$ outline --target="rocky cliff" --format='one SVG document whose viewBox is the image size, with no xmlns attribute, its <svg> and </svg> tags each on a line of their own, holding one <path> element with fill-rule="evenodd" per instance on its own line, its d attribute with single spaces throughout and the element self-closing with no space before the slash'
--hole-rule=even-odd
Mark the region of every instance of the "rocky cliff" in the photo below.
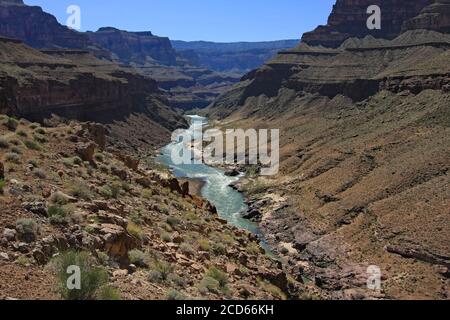
<svg viewBox="0 0 450 320">
<path fill-rule="evenodd" d="M 418 16 L 406 21 L 403 25 L 403 30 L 423 29 L 427 29 L 432 30 L 443 32 L 450 32 L 450 0 L 436 0 L 434 3 L 424 8 Z"/>
<path fill-rule="evenodd" d="M 391 29 L 396 31 L 381 38 L 363 34 L 361 38 L 346 38 L 351 33 L 333 33 L 338 36 L 329 38 L 330 26 L 321 38 L 316 32 L 316 43 L 330 47 L 301 44 L 294 49 L 286 50 L 260 68 L 247 74 L 238 85 L 218 99 L 209 110 L 209 116 L 225 119 L 227 127 L 248 128 L 280 128 L 280 174 L 266 179 L 249 173 L 242 186 L 251 206 L 248 216 L 259 222 L 267 239 L 289 263 L 287 268 L 297 275 L 312 279 L 326 297 L 342 299 L 389 298 L 449 299 L 450 283 L 448 279 L 450 230 L 449 191 L 443 186 L 448 184 L 449 107 L 450 99 L 450 35 L 445 32 L 445 5 L 432 5 L 409 15 L 413 20 L 399 21 Z M 358 20 L 350 9 L 351 1 L 338 1 L 330 18 L 335 30 Z M 382 275 L 382 290 L 367 290 L 368 268 L 371 264 L 379 267 Z M 348 12 L 342 9 L 343 4 L 348 4 Z"/>
<path fill-rule="evenodd" d="M 24 5 L 23 1 L 0 0 L 0 35 L 6 37 L 18 39 L 35 48 L 56 48 L 54 47 L 66 48 L 87 49 L 92 44 L 86 35 L 72 30 L 58 23 L 55 17 L 43 11 L 40 7 Z"/>
<path fill-rule="evenodd" d="M 148 62 L 155 62 L 166 65 L 175 65 L 176 61 L 176 52 L 172 47 L 168 38 L 155 36 L 150 32 L 129 32 L 110 27 L 104 27 L 106 28 L 101 28 L 96 32 L 88 32 L 87 34 L 91 41 L 108 50 L 114 53 L 117 58 L 126 63 L 138 63 L 142 64 Z"/>
<path fill-rule="evenodd" d="M 334 6 L 331 14 L 329 17 L 327 25 L 323 26 L 319 26 L 316 30 L 304 34 L 302 38 L 302 42 L 312 45 L 322 45 L 328 47 L 337 47 L 347 39 L 353 37 L 362 37 L 369 35 L 378 38 L 392 39 L 399 35 L 402 30 L 403 23 L 419 14 L 422 9 L 433 2 L 433 0 L 417 0 L 413 1 L 405 0 L 338 0 Z M 367 10 L 370 5 L 378 5 L 381 9 L 381 30 L 369 30 L 367 27 L 367 20 L 369 17 Z"/>
</svg>

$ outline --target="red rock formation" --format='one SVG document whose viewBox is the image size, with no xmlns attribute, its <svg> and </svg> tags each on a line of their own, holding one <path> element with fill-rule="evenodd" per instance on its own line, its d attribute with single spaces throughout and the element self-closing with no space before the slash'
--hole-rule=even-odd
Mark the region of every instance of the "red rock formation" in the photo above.
<svg viewBox="0 0 450 320">
<path fill-rule="evenodd" d="M 313 31 L 303 34 L 302 41 L 310 45 L 322 45 L 328 47 L 337 47 L 347 39 L 351 37 L 363 37 L 367 35 L 371 35 L 378 38 L 383 38 L 392 39 L 399 35 L 402 29 L 403 22 L 418 15 L 422 9 L 433 2 L 432 0 L 416 0 L 414 1 L 406 0 L 337 0 L 326 26 L 320 26 Z M 372 5 L 376 5 L 380 6 L 382 23 L 381 30 L 369 30 L 367 27 L 367 20 L 370 16 L 367 12 L 368 7 Z"/>
</svg>

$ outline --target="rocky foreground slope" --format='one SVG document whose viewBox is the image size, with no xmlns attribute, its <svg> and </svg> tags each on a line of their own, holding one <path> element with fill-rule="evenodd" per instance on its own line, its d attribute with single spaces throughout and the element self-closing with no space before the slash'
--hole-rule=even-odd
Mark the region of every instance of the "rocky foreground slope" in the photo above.
<svg viewBox="0 0 450 320">
<path fill-rule="evenodd" d="M 105 146 L 106 137 L 99 124 L 73 122 L 69 125 L 61 123 L 53 127 L 45 127 L 23 119 L 19 121 L 0 114 L 0 203 L 2 212 L 0 223 L 0 299 L 226 299 L 283 299 L 300 287 L 299 282 L 287 277 L 277 261 L 267 256 L 258 244 L 254 236 L 230 226 L 219 218 L 213 206 L 195 195 L 189 194 L 189 185 L 168 177 L 167 171 L 158 171 L 155 163 L 126 156 L 115 148 Z M 82 269 L 82 291 L 66 291 L 66 265 L 79 265 Z"/>
<path fill-rule="evenodd" d="M 251 209 L 247 216 L 259 222 L 267 238 L 289 262 L 294 274 L 301 274 L 313 280 L 324 296 L 354 299 L 373 297 L 395 298 L 448 299 L 450 295 L 449 279 L 450 255 L 449 167 L 450 41 L 449 34 L 435 31 L 411 28 L 411 24 L 391 40 L 372 36 L 370 31 L 342 10 L 339 16 L 342 21 L 352 20 L 353 28 L 357 28 L 364 38 L 343 38 L 336 44 L 334 34 L 321 38 L 319 43 L 329 46 L 309 46 L 304 42 L 294 49 L 281 52 L 276 58 L 244 77 L 243 81 L 216 101 L 209 111 L 210 116 L 225 119 L 227 126 L 250 128 L 281 128 L 281 173 L 277 176 L 265 179 L 249 175 L 241 186 L 249 198 Z M 382 291 L 367 290 L 367 267 L 377 265 L 382 271 Z M 431 21 L 446 21 L 447 12 L 434 10 L 438 13 Z M 338 1 L 331 19 L 337 19 L 336 12 L 347 1 Z M 429 11 L 429 7 L 417 11 L 420 18 Z M 364 14 L 353 8 L 352 15 Z M 382 5 L 385 13 L 394 14 Z M 415 21 L 424 19 L 411 17 Z"/>
</svg>

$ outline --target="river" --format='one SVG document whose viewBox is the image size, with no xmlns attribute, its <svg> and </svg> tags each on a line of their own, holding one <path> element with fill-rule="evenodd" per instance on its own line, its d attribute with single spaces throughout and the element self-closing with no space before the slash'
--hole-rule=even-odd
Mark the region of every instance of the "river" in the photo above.
<svg viewBox="0 0 450 320">
<path fill-rule="evenodd" d="M 183 148 L 183 152 L 190 152 L 191 147 L 182 142 L 173 142 L 161 149 L 161 153 L 156 159 L 157 162 L 170 168 L 173 174 L 178 178 L 202 179 L 205 183 L 201 192 L 203 197 L 216 206 L 219 216 L 238 228 L 245 229 L 259 236 L 261 235 L 258 226 L 250 221 L 242 218 L 241 214 L 248 209 L 242 194 L 229 186 L 232 183 L 237 181 L 240 177 L 230 177 L 225 175 L 225 171 L 219 168 L 212 167 L 205 164 L 175 164 L 172 160 L 172 151 L 176 148 Z M 190 128 L 186 130 L 195 137 L 198 133 L 194 128 L 195 123 L 197 128 L 206 126 L 208 123 L 206 118 L 198 116 L 188 116 L 191 124 Z"/>
</svg>

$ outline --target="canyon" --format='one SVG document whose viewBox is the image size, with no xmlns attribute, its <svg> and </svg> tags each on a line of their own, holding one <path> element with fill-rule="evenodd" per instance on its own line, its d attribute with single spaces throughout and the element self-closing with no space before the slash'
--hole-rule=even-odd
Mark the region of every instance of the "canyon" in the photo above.
<svg viewBox="0 0 450 320">
<path fill-rule="evenodd" d="M 448 177 L 449 159 L 448 147 L 450 70 L 449 66 L 448 1 L 380 1 L 383 16 L 396 21 L 380 32 L 366 29 L 368 1 L 337 1 L 329 20 L 329 24 L 303 36 L 302 42 L 294 48 L 283 51 L 264 65 L 243 77 L 241 82 L 217 99 L 204 113 L 231 128 L 280 128 L 281 175 L 268 178 L 249 175 L 236 186 L 246 194 L 250 207 L 246 216 L 258 222 L 267 240 L 287 260 L 286 267 L 292 274 L 312 279 L 324 297 L 335 299 L 449 299 L 449 282 L 448 278 L 450 226 Z M 382 291 L 373 291 L 366 288 L 367 268 L 372 265 L 379 266 L 382 276 Z"/>
<path fill-rule="evenodd" d="M 95 31 L 79 32 L 64 27 L 51 15 L 20 0 L 0 0 L 0 199 L 3 215 L 0 221 L 0 299 L 55 299 L 68 298 L 57 289 L 57 275 L 47 272 L 49 266 L 67 251 L 86 252 L 94 264 L 108 273 L 108 300 L 119 295 L 124 299 L 450 299 L 449 146 L 450 64 L 450 0 L 337 0 L 326 25 L 304 34 L 300 42 L 293 40 L 253 43 L 184 42 L 158 36 L 149 31 L 133 32 L 106 26 Z M 192 181 L 174 178 L 174 173 L 156 158 L 174 130 L 190 126 L 183 113 L 194 110 L 222 128 L 280 129 L 280 174 L 268 177 L 259 176 L 260 166 L 231 167 L 231 174 L 239 176 L 228 191 L 247 205 L 238 220 L 249 219 L 250 232 L 232 225 L 217 212 L 230 204 L 222 198 L 217 207 L 192 188 Z M 382 8 L 382 30 L 370 30 L 366 27 L 367 7 L 374 4 Z M 368 270 L 375 265 L 381 272 L 382 287 L 375 291 L 367 287 Z M 94 298 L 103 298 L 100 290 Z"/>
</svg>

